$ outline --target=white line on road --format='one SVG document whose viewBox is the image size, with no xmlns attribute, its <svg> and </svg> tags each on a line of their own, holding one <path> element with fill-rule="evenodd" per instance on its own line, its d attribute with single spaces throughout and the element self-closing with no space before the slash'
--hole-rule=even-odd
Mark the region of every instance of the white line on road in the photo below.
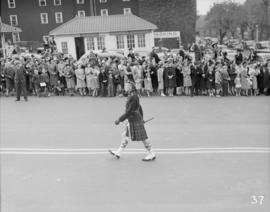
<svg viewBox="0 0 270 212">
<path fill-rule="evenodd" d="M 0 148 L 0 152 L 12 151 L 30 151 L 37 152 L 35 151 L 42 152 L 69 152 L 101 152 L 106 151 L 110 148 Z M 270 151 L 270 148 L 266 147 L 226 147 L 222 148 L 218 147 L 213 147 L 215 148 L 156 148 L 152 150 L 156 151 L 169 152 L 189 151 L 227 151 L 232 150 L 230 151 L 245 150 L 257 150 Z M 143 149 L 127 148 L 126 151 L 138 151 L 140 152 L 145 150 Z"/>
<path fill-rule="evenodd" d="M 49 151 L 0 151 L 1 156 L 2 155 L 96 155 L 109 154 L 109 152 L 107 151 L 74 151 L 70 152 L 66 151 L 53 151 L 55 152 Z M 158 154 L 174 155 L 191 154 L 225 154 L 246 153 L 254 153 L 259 154 L 266 153 L 270 153 L 270 150 L 210 150 L 190 151 L 161 151 L 153 150 Z M 132 151 L 128 150 L 130 151 L 125 151 L 124 154 L 144 154 L 147 152 L 145 151 Z"/>
</svg>

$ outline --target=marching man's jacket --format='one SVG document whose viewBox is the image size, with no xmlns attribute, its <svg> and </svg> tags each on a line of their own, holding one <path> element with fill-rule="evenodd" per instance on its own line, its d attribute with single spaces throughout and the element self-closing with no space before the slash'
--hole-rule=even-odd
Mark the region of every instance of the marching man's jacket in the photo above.
<svg viewBox="0 0 270 212">
<path fill-rule="evenodd" d="M 121 116 L 120 115 L 119 121 L 122 122 L 128 119 L 129 122 L 138 122 L 143 121 L 143 111 L 141 105 L 140 107 L 139 98 L 135 93 L 134 95 L 130 96 L 127 101 L 126 105 L 126 109 L 125 113 Z"/>
</svg>

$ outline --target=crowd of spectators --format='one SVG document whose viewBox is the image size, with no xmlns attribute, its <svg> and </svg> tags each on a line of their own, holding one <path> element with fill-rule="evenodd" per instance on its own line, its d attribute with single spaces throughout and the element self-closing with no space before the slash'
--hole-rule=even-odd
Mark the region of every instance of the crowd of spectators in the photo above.
<svg viewBox="0 0 270 212">
<path fill-rule="evenodd" d="M 202 50 L 197 48 L 195 43 L 194 49 L 196 58 L 192 58 L 188 52 L 182 49 L 176 54 L 166 54 L 161 57 L 157 54 L 154 48 L 148 57 L 137 57 L 131 48 L 129 53 L 126 58 L 110 57 L 99 57 L 93 52 L 83 60 L 77 61 L 70 57 L 59 56 L 52 53 L 47 53 L 42 58 L 30 57 L 10 57 L 5 59 L 1 59 L 1 82 L 0 87 L 1 91 L 1 95 L 10 96 L 16 89 L 16 82 L 15 77 L 17 69 L 22 69 L 24 74 L 25 79 L 23 83 L 28 94 L 41 97 L 46 97 L 54 95 L 68 95 L 72 96 L 76 95 L 98 97 L 106 97 L 125 96 L 133 83 L 135 86 L 140 96 L 200 96 L 247 96 L 270 95 L 270 60 L 265 63 L 259 62 L 253 57 L 245 58 L 239 50 L 233 61 L 227 58 L 227 54 L 216 51 L 214 44 L 211 49 L 212 57 L 206 56 Z"/>
</svg>

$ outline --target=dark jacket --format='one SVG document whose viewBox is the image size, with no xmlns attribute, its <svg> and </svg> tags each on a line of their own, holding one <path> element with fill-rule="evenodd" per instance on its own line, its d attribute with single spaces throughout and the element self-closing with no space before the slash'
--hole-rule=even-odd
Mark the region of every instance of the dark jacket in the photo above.
<svg viewBox="0 0 270 212">
<path fill-rule="evenodd" d="M 23 67 L 22 66 L 20 67 L 15 67 L 15 82 L 25 82 L 25 72 Z"/>
<path fill-rule="evenodd" d="M 270 89 L 270 74 L 268 70 L 267 71 L 267 67 L 264 74 L 264 88 Z"/>
<path fill-rule="evenodd" d="M 128 99 L 126 105 L 126 109 L 125 113 L 121 116 L 119 117 L 119 121 L 122 122 L 128 119 L 129 122 L 136 122 L 143 121 L 143 112 L 142 107 L 141 107 L 139 102 L 139 98 L 137 94 L 135 94 L 133 95 L 128 97 Z"/>
<path fill-rule="evenodd" d="M 99 80 L 100 84 L 102 84 L 106 86 L 107 86 L 108 82 L 108 76 L 106 72 L 101 72 L 99 75 Z"/>
<path fill-rule="evenodd" d="M 174 67 L 168 67 L 168 73 L 167 71 L 168 77 L 168 86 L 169 88 L 173 88 L 176 87 L 176 81 L 175 74 L 176 76 L 175 69 Z"/>
</svg>

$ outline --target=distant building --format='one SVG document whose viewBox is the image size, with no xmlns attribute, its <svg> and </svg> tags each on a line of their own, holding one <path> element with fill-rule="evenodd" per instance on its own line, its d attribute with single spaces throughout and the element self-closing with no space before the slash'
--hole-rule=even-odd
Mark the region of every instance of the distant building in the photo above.
<svg viewBox="0 0 270 212">
<path fill-rule="evenodd" d="M 77 16 L 86 16 L 109 15 L 129 13 L 138 14 L 138 5 L 137 0 L 1 0 L 0 3 L 2 21 L 11 25 L 20 27 L 23 31 L 20 36 L 16 35 L 17 40 L 26 41 L 42 41 L 44 36 L 48 35 L 51 30 Z"/>
<path fill-rule="evenodd" d="M 131 13 L 140 17 L 158 26 L 159 31 L 180 31 L 183 43 L 190 43 L 194 41 L 195 35 L 196 11 L 196 0 L 172 0 L 168 1 L 162 0 L 1 0 L 0 5 L 2 21 L 11 25 L 20 27 L 22 30 L 21 36 L 14 35 L 17 40 L 26 41 L 37 41 L 41 42 L 48 33 L 53 29 L 59 26 L 77 16 L 90 16 L 111 15 Z"/>
<path fill-rule="evenodd" d="M 103 50 L 104 48 L 107 50 L 121 50 L 127 53 L 129 48 L 131 48 L 136 51 L 150 51 L 154 45 L 154 32 L 157 28 L 157 26 L 139 17 L 132 14 L 127 14 L 125 15 L 95 16 L 81 17 L 76 17 L 58 27 L 50 32 L 50 35 L 53 35 L 55 39 L 58 51 L 62 52 L 65 54 L 69 54 L 78 59 L 87 51 L 92 50 Z"/>
</svg>

